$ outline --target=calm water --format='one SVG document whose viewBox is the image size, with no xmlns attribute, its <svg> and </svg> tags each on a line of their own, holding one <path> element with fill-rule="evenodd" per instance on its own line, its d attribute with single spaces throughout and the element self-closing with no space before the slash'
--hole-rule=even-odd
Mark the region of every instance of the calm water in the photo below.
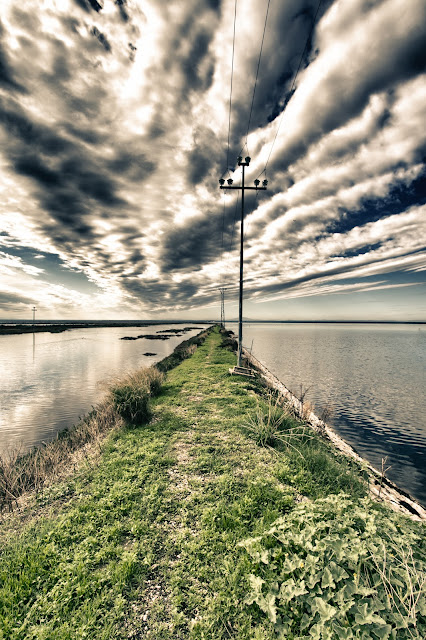
<svg viewBox="0 0 426 640">
<path fill-rule="evenodd" d="M 126 327 L 78 329 L 57 334 L 43 333 L 0 336 L 0 452 L 21 442 L 27 448 L 53 438 L 58 431 L 73 424 L 101 399 L 107 384 L 115 377 L 144 366 L 153 364 L 171 353 L 177 344 L 198 333 L 198 329 L 187 332 L 184 337 L 172 337 L 166 341 L 141 339 L 128 341 L 120 340 L 120 337 L 153 334 L 165 329 L 184 328 L 178 325 L 157 325 L 146 327 Z M 156 356 L 143 356 L 147 352 L 156 353 Z"/>
<path fill-rule="evenodd" d="M 387 475 L 426 506 L 426 325 L 270 324 L 248 324 L 244 326 L 243 343 L 249 349 L 253 340 L 253 354 L 273 372 L 296 396 L 300 397 L 300 388 L 308 389 L 305 399 L 315 405 L 318 416 L 328 404 L 332 407 L 333 417 L 327 420 L 338 433 L 377 468 L 381 467 L 381 459 L 388 455 L 387 466 L 392 466 Z"/>
<path fill-rule="evenodd" d="M 296 395 L 307 389 L 306 399 L 313 403 L 318 415 L 327 406 L 332 406 L 333 416 L 328 421 L 342 437 L 379 469 L 383 458 L 388 455 L 387 466 L 392 465 L 387 475 L 426 506 L 426 326 L 411 325 L 246 324 L 244 328 L 244 343 L 249 349 L 253 340 L 253 353 Z M 73 424 L 100 400 L 109 381 L 118 375 L 158 361 L 170 353 L 183 337 L 173 337 L 167 341 L 122 341 L 119 337 L 155 333 L 167 328 L 180 328 L 176 325 L 146 327 L 73 329 L 60 334 L 42 333 L 0 337 L 0 452 L 20 442 L 28 447 L 50 439 L 60 430 Z M 144 352 L 156 352 L 154 357 L 144 356 Z M 199 332 L 195 330 L 187 333 L 187 338 Z M 236 329 L 231 322 L 229 328 Z"/>
</svg>

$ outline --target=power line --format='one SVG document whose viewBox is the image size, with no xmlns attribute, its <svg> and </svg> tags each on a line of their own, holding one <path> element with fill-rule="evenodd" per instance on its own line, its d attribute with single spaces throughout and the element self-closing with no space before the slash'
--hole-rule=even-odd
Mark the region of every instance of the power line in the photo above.
<svg viewBox="0 0 426 640">
<path fill-rule="evenodd" d="M 248 136 L 251 120 L 254 102 L 260 65 L 265 35 L 268 16 L 270 4 L 270 0 L 268 0 L 267 10 L 266 12 L 263 32 L 261 44 L 258 61 L 255 81 L 253 91 L 251 106 L 249 115 L 247 128 L 246 135 L 246 147 L 247 143 Z"/>
<path fill-rule="evenodd" d="M 301 56 L 299 62 L 296 73 L 294 77 L 290 91 L 290 100 L 292 95 L 302 62 L 304 58 L 308 44 L 311 38 L 316 22 L 317 17 L 322 1 L 323 0 L 319 0 L 315 15 L 313 21 L 311 29 L 306 40 L 304 48 Z M 286 109 L 288 101 L 281 114 L 277 130 L 265 165 L 264 170 L 260 173 L 258 177 L 264 173 L 266 173 L 266 171 L 272 152 L 275 143 L 280 129 L 283 118 L 284 113 Z"/>
<path fill-rule="evenodd" d="M 254 84 L 252 98 L 247 127 L 246 133 L 245 142 L 239 153 L 240 157 L 245 147 L 247 149 L 248 156 L 250 155 L 248 147 L 248 136 L 251 120 L 254 103 L 255 96 L 259 71 L 263 48 L 265 34 L 270 4 L 270 0 L 268 0 L 267 10 L 266 12 L 264 25 L 262 37 L 257 66 L 255 82 Z"/>
<path fill-rule="evenodd" d="M 232 103 L 233 74 L 234 66 L 235 41 L 236 25 L 237 0 L 235 0 L 234 9 L 233 41 L 232 49 L 231 66 L 231 74 L 230 89 L 229 106 L 228 127 L 227 150 L 227 156 L 226 169 L 222 175 L 229 171 L 229 160 L 230 138 L 231 123 Z M 221 258 L 223 261 L 224 241 L 224 228 L 225 224 L 226 204 L 226 200 L 224 196 L 222 220 L 221 241 Z"/>
<path fill-rule="evenodd" d="M 229 164 L 229 159 L 230 137 L 231 123 L 232 101 L 233 75 L 234 63 L 235 42 L 236 22 L 237 4 L 237 0 L 235 0 L 234 9 L 234 14 L 233 37 L 232 55 L 231 64 L 231 75 L 230 90 L 229 107 L 228 130 L 227 153 L 227 165 L 226 169 L 228 170 Z"/>
<path fill-rule="evenodd" d="M 250 127 L 258 79 L 262 55 L 265 36 L 270 4 L 271 0 L 268 0 L 260 48 L 252 97 L 248 120 L 246 134 L 245 144 L 240 151 L 239 155 L 240 157 L 245 146 L 246 147 L 248 153 L 248 135 Z M 237 213 L 239 197 L 239 193 L 238 192 L 234 215 L 234 219 L 232 229 L 231 241 L 228 254 L 230 256 L 232 249 L 234 233 L 237 217 Z M 229 128 L 228 130 L 228 140 L 227 163 L 227 167 L 229 167 Z M 223 259 L 223 234 L 222 236 L 222 261 Z M 230 261 L 228 261 L 228 273 L 230 266 Z M 256 202 L 257 204 L 258 193 L 256 193 Z M 235 36 L 235 21 L 234 23 L 234 38 Z M 224 216 L 225 214 L 225 208 L 224 210 Z M 222 235 L 223 233 L 223 227 L 222 229 Z"/>
<path fill-rule="evenodd" d="M 254 104 L 261 61 L 266 30 L 271 0 L 268 1 L 258 59 L 255 79 L 247 126 L 245 146 L 248 148 L 248 135 L 250 127 Z M 231 126 L 232 104 L 233 73 L 234 69 L 235 42 L 236 26 L 237 0 L 235 0 L 234 7 L 233 42 L 232 50 L 231 67 L 231 76 L 229 104 L 228 127 L 227 154 L 227 162 L 226 171 L 229 172 L 229 165 L 230 136 Z M 232 249 L 235 226 L 236 226 L 237 212 L 239 197 L 238 193 L 234 214 L 234 220 L 232 226 L 231 240 L 228 252 L 228 256 L 230 256 Z M 224 248 L 224 234 L 225 222 L 226 202 L 224 201 L 222 220 L 221 255 L 223 262 Z M 242 161 L 241 155 L 243 148 L 238 159 Z M 228 270 L 230 265 L 228 261 Z M 240 241 L 243 242 L 243 237 Z"/>
</svg>

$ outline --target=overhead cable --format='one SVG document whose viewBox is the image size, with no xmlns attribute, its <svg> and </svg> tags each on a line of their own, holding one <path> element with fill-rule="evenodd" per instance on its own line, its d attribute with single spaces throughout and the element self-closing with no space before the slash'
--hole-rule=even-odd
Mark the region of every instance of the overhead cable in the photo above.
<svg viewBox="0 0 426 640">
<path fill-rule="evenodd" d="M 227 165 L 226 169 L 228 170 L 229 166 L 229 160 L 230 138 L 231 124 L 232 102 L 233 75 L 234 63 L 235 42 L 236 22 L 237 4 L 237 0 L 235 0 L 234 9 L 234 15 L 233 38 L 232 52 L 231 67 L 231 75 L 230 90 L 229 107 L 228 130 L 227 153 Z"/>
<path fill-rule="evenodd" d="M 247 142 L 248 136 L 251 120 L 254 102 L 260 66 L 262 54 L 265 35 L 268 16 L 270 5 L 270 0 L 268 0 L 268 3 L 266 12 L 264 25 L 262 38 L 258 60 L 255 81 L 254 85 L 252 98 L 246 134 L 246 145 L 248 150 Z"/>
<path fill-rule="evenodd" d="M 306 40 L 304 48 L 301 56 L 299 62 L 296 73 L 294 77 L 290 91 L 290 96 L 292 95 L 301 66 L 303 60 L 316 23 L 317 16 L 322 2 L 322 0 L 319 0 L 315 15 L 312 24 L 310 31 Z M 278 126 L 265 166 L 263 170 L 258 177 L 265 173 L 270 159 L 275 142 L 276 142 L 283 118 L 284 113 L 288 103 L 284 107 L 280 117 Z"/>
</svg>

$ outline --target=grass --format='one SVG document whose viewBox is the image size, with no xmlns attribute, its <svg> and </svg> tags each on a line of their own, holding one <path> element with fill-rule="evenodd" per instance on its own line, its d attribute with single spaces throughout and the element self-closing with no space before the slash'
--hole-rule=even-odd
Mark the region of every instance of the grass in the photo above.
<svg viewBox="0 0 426 640">
<path fill-rule="evenodd" d="M 55 440 L 46 443 L 29 451 L 25 451 L 19 446 L 0 455 L 0 513 L 6 510 L 10 512 L 19 505 L 19 498 L 29 492 L 34 491 L 38 494 L 53 480 L 60 478 L 76 467 L 82 458 L 95 458 L 100 452 L 102 442 L 108 433 L 123 426 L 123 419 L 129 423 L 146 422 L 151 418 L 150 399 L 159 394 L 164 377 L 163 373 L 174 367 L 193 354 L 198 345 L 202 344 L 211 330 L 207 329 L 199 334 L 179 344 L 171 354 L 162 360 L 154 367 L 145 367 L 117 380 L 110 386 L 106 399 L 75 425 L 60 432 Z"/>
<path fill-rule="evenodd" d="M 18 499 L 28 492 L 42 493 L 48 483 L 75 468 L 81 459 L 89 456 L 93 458 L 100 454 L 102 441 L 108 433 L 123 426 L 123 422 L 119 414 L 115 410 L 110 396 L 74 426 L 59 433 L 56 439 L 30 451 L 25 451 L 18 447 L 0 455 L 0 514 L 4 511 L 11 511 L 18 506 Z"/>
<path fill-rule="evenodd" d="M 118 415 L 131 423 L 137 424 L 148 422 L 151 418 L 150 399 L 160 393 L 162 383 L 164 379 L 164 375 L 155 367 L 146 367 L 126 376 L 111 387 L 109 392 L 111 401 L 114 408 Z"/>
<path fill-rule="evenodd" d="M 238 543 L 264 534 L 278 518 L 292 515 L 300 504 L 313 502 L 344 491 L 356 502 L 366 496 L 366 484 L 359 469 L 318 437 L 300 437 L 296 450 L 285 441 L 277 440 L 273 447 L 260 447 L 246 426 L 260 406 L 267 412 L 269 399 L 259 400 L 260 383 L 228 375 L 229 367 L 235 365 L 235 354 L 221 347 L 222 337 L 215 329 L 190 357 L 168 372 L 160 394 L 151 401 L 152 420 L 147 424 L 124 424 L 103 440 L 101 457 L 82 466 L 77 473 L 35 495 L 30 510 L 7 517 L 0 534 L 3 550 L 0 568 L 0 638 L 9 640 L 46 639 L 186 639 L 276 639 L 275 624 L 256 603 L 246 604 L 250 589 L 249 576 L 253 571 L 253 560 Z"/>
</svg>

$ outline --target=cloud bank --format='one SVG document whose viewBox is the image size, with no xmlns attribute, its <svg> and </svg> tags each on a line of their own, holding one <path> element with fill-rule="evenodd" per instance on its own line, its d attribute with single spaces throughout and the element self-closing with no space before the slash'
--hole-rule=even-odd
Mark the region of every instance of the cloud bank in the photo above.
<svg viewBox="0 0 426 640">
<path fill-rule="evenodd" d="M 37 303 L 42 317 L 158 317 L 170 312 L 185 317 L 218 303 L 218 288 L 225 285 L 231 300 L 237 285 L 239 203 L 235 192 L 219 192 L 218 177 L 231 175 L 237 185 L 241 172 L 233 171 L 238 153 L 252 157 L 247 180 L 268 176 L 268 191 L 246 197 L 245 274 L 246 300 L 259 303 L 259 318 L 268 301 L 341 294 L 342 305 L 350 292 L 390 290 L 424 292 L 426 265 L 426 131 L 426 6 L 423 0 L 340 0 L 271 2 L 254 98 L 253 93 L 265 20 L 266 3 L 237 2 L 231 114 L 230 101 L 234 0 L 143 1 L 129 0 L 24 0 L 18 4 L 5 0 L 0 23 L 0 268 L 1 278 L 0 317 L 27 317 L 29 304 Z M 426 320 L 426 307 L 418 306 L 419 320 Z"/>
</svg>

